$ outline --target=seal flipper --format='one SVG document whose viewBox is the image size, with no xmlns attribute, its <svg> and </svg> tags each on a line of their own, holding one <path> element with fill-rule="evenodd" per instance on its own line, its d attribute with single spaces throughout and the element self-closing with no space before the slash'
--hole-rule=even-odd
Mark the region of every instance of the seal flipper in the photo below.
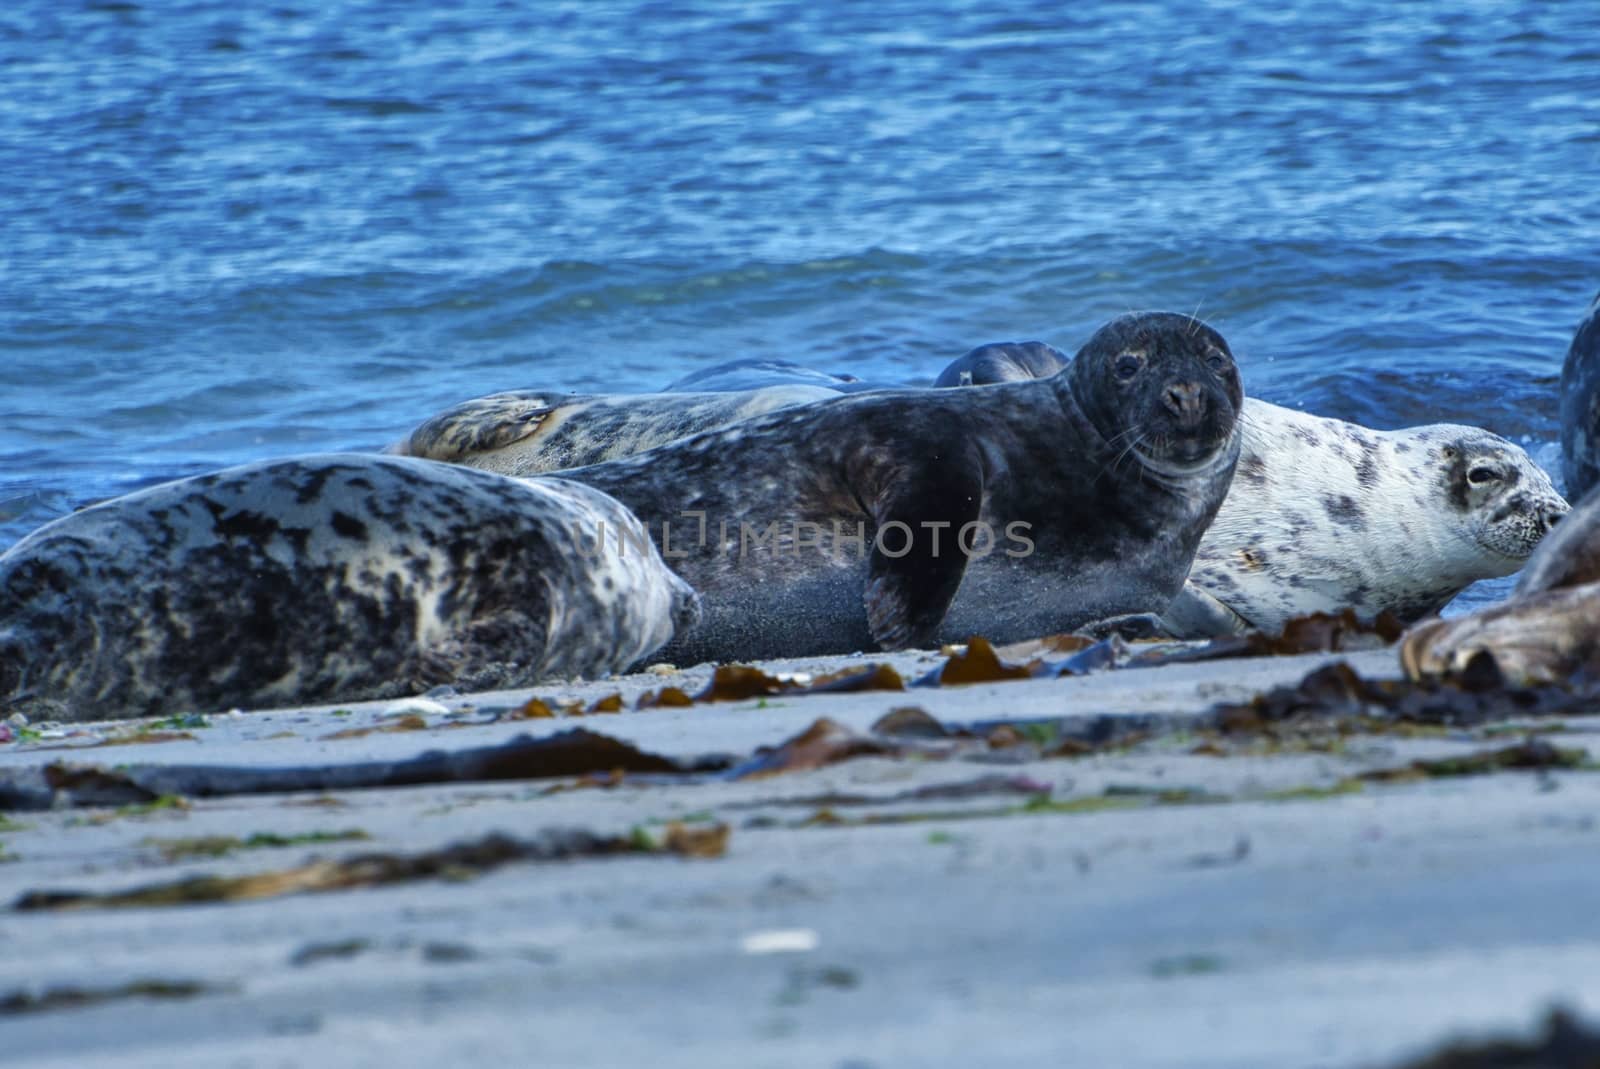
<svg viewBox="0 0 1600 1069">
<path fill-rule="evenodd" d="M 406 440 L 393 449 L 394 453 L 445 462 L 459 462 L 475 454 L 500 449 L 536 434 L 558 403 L 547 393 L 523 390 L 504 392 L 463 402 L 429 419 L 415 429 Z"/>
<path fill-rule="evenodd" d="M 1162 626 L 1173 636 L 1186 639 L 1215 637 L 1232 634 L 1241 634 L 1253 629 L 1251 624 L 1230 607 L 1200 588 L 1191 580 L 1186 580 L 1182 589 L 1159 616 Z"/>
<path fill-rule="evenodd" d="M 976 465 L 959 465 L 959 471 L 940 471 L 937 484 L 925 476 L 914 485 L 903 478 L 891 492 L 881 495 L 873 516 L 876 528 L 863 600 L 871 634 L 882 649 L 893 650 L 932 643 L 964 577 L 967 556 L 958 543 L 962 526 L 979 519 L 983 497 L 982 480 Z M 897 551 L 903 537 L 905 551 L 896 556 L 885 552 L 885 544 Z M 891 533 L 884 529 L 896 525 Z"/>
</svg>

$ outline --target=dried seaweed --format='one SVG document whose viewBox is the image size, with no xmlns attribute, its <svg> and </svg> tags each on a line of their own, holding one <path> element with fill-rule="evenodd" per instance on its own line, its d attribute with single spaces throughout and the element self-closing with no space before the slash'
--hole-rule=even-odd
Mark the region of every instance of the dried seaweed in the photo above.
<svg viewBox="0 0 1600 1069">
<path fill-rule="evenodd" d="M 686 762 L 655 755 L 612 737 L 582 729 L 572 729 L 540 738 L 519 736 L 500 745 L 449 751 L 433 750 L 410 759 L 276 768 L 216 765 L 132 765 L 112 770 L 95 766 L 78 766 L 57 762 L 40 768 L 0 770 L 0 810 L 42 809 L 58 805 L 95 806 L 149 803 L 165 795 L 208 797 L 248 794 L 328 791 L 443 783 L 564 778 L 595 772 L 684 773 L 714 771 L 731 765 L 729 758 L 714 756 Z"/>
<path fill-rule="evenodd" d="M 1476 659 L 1468 672 L 1454 679 L 1416 682 L 1399 679 L 1368 680 L 1341 661 L 1315 669 L 1295 684 L 1277 687 L 1242 703 L 1224 703 L 1213 708 L 1209 719 L 1220 729 L 1230 732 L 1264 732 L 1270 725 L 1313 720 L 1369 720 L 1463 728 L 1511 718 L 1571 714 L 1594 710 L 1598 696 L 1590 685 L 1580 681 L 1564 686 L 1513 687 L 1507 686 L 1490 659 Z"/>
<path fill-rule="evenodd" d="M 20 989 L 0 996 L 0 1016 L 82 1008 L 131 998 L 168 1000 L 190 998 L 206 994 L 225 993 L 237 990 L 230 985 L 215 985 L 192 980 L 141 979 L 110 987 L 58 986 L 37 991 Z"/>
<path fill-rule="evenodd" d="M 722 856 L 729 834 L 726 826 L 694 827 L 670 824 L 660 840 L 650 834 L 602 835 L 580 829 L 546 830 L 534 838 L 520 839 L 497 833 L 473 840 L 415 854 L 368 853 L 236 877 L 199 876 L 107 893 L 79 891 L 30 891 L 19 897 L 12 908 L 18 911 L 171 907 L 207 903 L 258 900 L 302 893 L 320 893 L 433 879 L 469 879 L 511 863 L 555 862 L 581 858 L 639 853 L 705 858 Z"/>
<path fill-rule="evenodd" d="M 1538 770 L 1583 768 L 1590 763 L 1587 751 L 1581 748 L 1559 748 L 1542 739 L 1529 739 L 1513 746 L 1439 759 L 1416 760 L 1398 768 L 1374 770 L 1360 774 L 1358 779 L 1376 782 L 1402 782 L 1432 778 L 1444 778 L 1487 774 L 1502 770 Z"/>
<path fill-rule="evenodd" d="M 814 769 L 856 757 L 893 755 L 905 752 L 892 741 L 856 732 L 829 718 L 820 718 L 800 734 L 775 747 L 760 747 L 751 758 L 737 766 L 731 773 L 732 778 L 743 779 L 765 777 L 794 771 Z"/>
</svg>

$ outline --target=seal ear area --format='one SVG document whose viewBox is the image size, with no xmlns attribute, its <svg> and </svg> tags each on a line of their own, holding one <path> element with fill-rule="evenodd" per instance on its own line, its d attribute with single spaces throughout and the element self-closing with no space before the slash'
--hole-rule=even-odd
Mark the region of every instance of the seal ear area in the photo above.
<svg viewBox="0 0 1600 1069">
<path fill-rule="evenodd" d="M 863 598 L 870 632 L 881 648 L 892 651 L 932 642 L 963 580 L 967 558 L 958 541 L 961 528 L 979 518 L 984 495 L 980 464 L 974 458 L 951 458 L 950 464 L 901 475 L 880 493 L 870 510 L 876 527 Z"/>
<path fill-rule="evenodd" d="M 456 405 L 423 422 L 394 451 L 399 454 L 446 462 L 459 462 L 475 454 L 494 451 L 531 437 L 538 433 L 559 404 L 546 393 L 532 391 L 511 391 L 474 399 Z"/>
</svg>

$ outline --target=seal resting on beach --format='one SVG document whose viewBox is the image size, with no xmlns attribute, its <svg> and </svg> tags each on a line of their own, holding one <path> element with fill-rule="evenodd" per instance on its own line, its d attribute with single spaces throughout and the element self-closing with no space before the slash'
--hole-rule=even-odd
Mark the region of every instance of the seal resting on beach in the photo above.
<svg viewBox="0 0 1600 1069">
<path fill-rule="evenodd" d="M 1509 599 L 1465 616 L 1425 622 L 1409 631 L 1401 641 L 1400 658 L 1407 675 L 1414 680 L 1462 673 L 1479 655 L 1489 655 L 1504 678 L 1516 685 L 1564 683 L 1585 672 L 1591 685 L 1600 668 L 1600 495 L 1588 494 L 1532 555 Z"/>
<path fill-rule="evenodd" d="M 1159 612 L 1180 589 L 1196 546 L 1226 492 L 1238 450 L 1236 418 L 1243 392 L 1224 338 L 1200 321 L 1167 312 L 1123 316 L 1098 331 L 1061 375 L 979 391 L 888 390 L 788 409 L 674 442 L 627 459 L 562 472 L 623 500 L 657 537 L 665 559 L 702 594 L 706 618 L 662 655 L 679 662 L 838 653 L 877 647 L 895 649 L 982 634 L 1000 641 L 1060 631 L 1109 618 Z"/>
<path fill-rule="evenodd" d="M 1560 385 L 1561 396 L 1560 415 L 1563 474 L 1567 494 L 1574 499 L 1581 497 L 1600 480 L 1600 295 L 1593 301 L 1586 317 L 1578 326 L 1563 363 Z"/>
<path fill-rule="evenodd" d="M 57 719 L 94 719 L 159 713 L 396 697 L 447 683 L 470 689 L 522 686 L 551 677 L 592 676 L 624 668 L 655 650 L 696 617 L 696 600 L 690 588 L 664 565 L 627 509 L 589 486 L 558 480 L 525 481 L 409 458 L 329 454 L 259 463 L 160 485 L 68 515 L 35 531 L 0 556 L 0 709 Z"/>
</svg>

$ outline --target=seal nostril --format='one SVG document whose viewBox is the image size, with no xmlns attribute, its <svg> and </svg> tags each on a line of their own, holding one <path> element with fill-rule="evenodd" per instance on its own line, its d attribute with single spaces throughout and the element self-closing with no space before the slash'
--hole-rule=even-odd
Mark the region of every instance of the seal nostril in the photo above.
<svg viewBox="0 0 1600 1069">
<path fill-rule="evenodd" d="M 1196 383 L 1177 383 L 1166 387 L 1163 397 L 1165 407 L 1175 415 L 1188 420 L 1192 420 L 1200 415 L 1202 407 L 1200 389 Z"/>
</svg>

